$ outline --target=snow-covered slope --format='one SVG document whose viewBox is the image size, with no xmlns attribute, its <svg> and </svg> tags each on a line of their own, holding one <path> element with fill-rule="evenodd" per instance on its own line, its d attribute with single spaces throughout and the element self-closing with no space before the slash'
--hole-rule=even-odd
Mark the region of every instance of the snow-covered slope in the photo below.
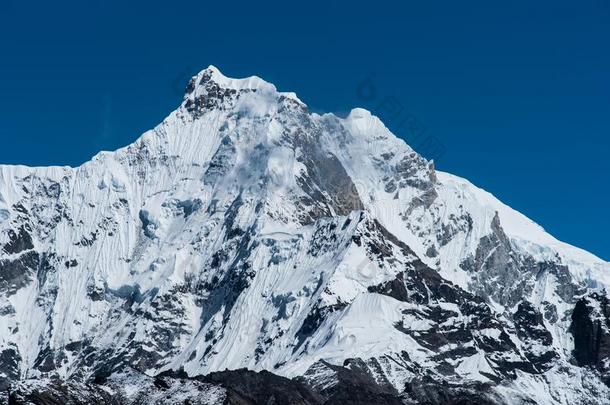
<svg viewBox="0 0 610 405">
<path fill-rule="evenodd" d="M 408 403 L 424 399 L 434 404 L 464 392 L 495 403 L 573 404 L 610 402 L 607 377 L 610 369 L 609 312 L 603 289 L 610 284 L 610 263 L 554 239 L 539 226 L 466 180 L 438 171 L 364 109 L 355 109 L 345 118 L 314 114 L 292 93 L 283 93 L 260 78 L 230 79 L 211 66 L 192 78 L 181 106 L 132 145 L 114 152 L 102 152 L 79 168 L 0 166 L 0 371 L 5 385 L 15 381 L 54 376 L 81 382 L 133 368 L 152 376 L 171 370 L 184 370 L 190 377 L 227 369 L 267 370 L 282 376 L 301 378 L 324 395 L 346 371 L 364 373 Z"/>
</svg>

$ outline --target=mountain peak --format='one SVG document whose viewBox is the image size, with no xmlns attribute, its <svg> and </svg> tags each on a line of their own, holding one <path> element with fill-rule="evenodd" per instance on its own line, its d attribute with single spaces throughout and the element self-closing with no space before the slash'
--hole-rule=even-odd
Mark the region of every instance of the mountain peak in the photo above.
<svg viewBox="0 0 610 405">
<path fill-rule="evenodd" d="M 203 94 L 207 94 L 211 88 L 218 89 L 222 89 L 224 93 L 230 92 L 251 91 L 262 92 L 286 97 L 303 104 L 293 92 L 279 92 L 274 84 L 270 83 L 255 75 L 243 78 L 231 78 L 224 75 L 218 68 L 213 65 L 209 65 L 208 67 L 200 72 L 192 78 L 187 87 L 185 99 L 195 96 L 199 96 Z"/>
<path fill-rule="evenodd" d="M 206 398 L 183 377 L 217 378 L 221 369 L 264 371 L 263 378 L 295 377 L 327 396 L 343 383 L 394 393 L 409 403 L 430 403 L 429 398 L 500 405 L 526 403 L 550 405 L 570 403 L 610 404 L 610 353 L 610 315 L 610 299 L 599 288 L 610 290 L 610 264 L 553 239 L 537 225 L 462 178 L 438 172 L 370 112 L 356 107 L 346 118 L 309 112 L 292 93 L 279 93 L 274 85 L 256 76 L 233 80 L 211 65 L 192 78 L 182 105 L 135 143 L 112 153 L 104 153 L 76 170 L 0 166 L 0 398 L 25 378 L 42 389 L 57 378 L 106 393 L 104 383 L 123 385 L 135 396 L 124 403 L 155 403 L 139 395 L 150 392 L 168 397 L 174 386 Z M 234 378 L 243 386 L 243 373 Z"/>
<path fill-rule="evenodd" d="M 257 76 L 251 76 L 244 78 L 231 78 L 224 75 L 217 67 L 210 65 L 196 76 L 199 79 L 200 85 L 208 81 L 212 81 L 222 88 L 238 90 L 248 89 L 252 90 L 265 89 L 276 91 L 275 85 L 269 83 Z"/>
</svg>

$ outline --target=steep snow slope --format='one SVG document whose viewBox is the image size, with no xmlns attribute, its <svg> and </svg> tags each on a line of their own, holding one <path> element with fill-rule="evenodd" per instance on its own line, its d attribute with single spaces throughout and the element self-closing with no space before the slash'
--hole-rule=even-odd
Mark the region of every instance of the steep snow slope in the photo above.
<svg viewBox="0 0 610 405">
<path fill-rule="evenodd" d="M 610 284 L 610 265 L 588 253 L 555 240 L 540 227 L 465 180 L 438 171 L 365 110 L 355 109 L 345 118 L 310 113 L 294 93 L 283 93 L 260 78 L 228 79 L 212 66 L 192 78 L 181 106 L 132 145 L 114 152 L 102 152 L 81 167 L 31 168 L 0 165 L 0 369 L 6 382 L 54 375 L 81 381 L 133 367 L 152 376 L 167 370 L 183 370 L 192 376 L 228 369 L 269 370 L 288 377 L 304 376 L 312 386 L 338 378 L 334 365 L 357 369 L 410 402 L 425 395 L 440 398 L 438 381 L 453 390 L 469 390 L 496 403 L 574 404 L 593 394 L 603 403 L 610 399 L 610 392 L 603 382 L 610 363 L 609 325 L 604 293 L 598 290 Z M 600 350 L 588 351 L 592 336 Z"/>
</svg>

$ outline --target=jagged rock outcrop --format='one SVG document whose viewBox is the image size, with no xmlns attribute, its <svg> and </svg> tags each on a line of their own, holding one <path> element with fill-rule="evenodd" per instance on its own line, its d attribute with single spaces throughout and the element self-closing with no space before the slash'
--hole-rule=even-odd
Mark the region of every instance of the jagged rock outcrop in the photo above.
<svg viewBox="0 0 610 405">
<path fill-rule="evenodd" d="M 610 385 L 610 305 L 605 291 L 595 292 L 581 298 L 577 301 L 571 316 L 571 322 L 570 331 L 574 340 L 574 358 L 578 365 L 582 367 L 591 367 L 599 372 L 607 385 Z"/>
</svg>

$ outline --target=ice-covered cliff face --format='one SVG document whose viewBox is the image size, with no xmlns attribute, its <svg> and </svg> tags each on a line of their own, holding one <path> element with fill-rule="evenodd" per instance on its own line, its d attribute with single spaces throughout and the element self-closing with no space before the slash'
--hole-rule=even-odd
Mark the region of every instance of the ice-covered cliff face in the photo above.
<svg viewBox="0 0 610 405">
<path fill-rule="evenodd" d="M 79 168 L 0 166 L 0 371 L 4 387 L 16 381 L 55 376 L 72 381 L 86 381 L 134 369 L 153 376 L 165 371 L 182 370 L 192 377 L 226 369 L 267 370 L 284 377 L 298 377 L 325 399 L 348 371 L 363 374 L 407 404 L 425 400 L 435 404 L 465 395 L 494 403 L 578 404 L 610 402 L 610 311 L 603 289 L 610 284 L 610 265 L 588 253 L 557 241 L 534 223 L 460 177 L 438 172 L 366 110 L 355 109 L 345 118 L 312 114 L 294 94 L 281 92 L 260 78 L 228 79 L 211 66 L 192 79 L 180 108 L 133 144 L 113 153 L 103 152 Z"/>
</svg>

